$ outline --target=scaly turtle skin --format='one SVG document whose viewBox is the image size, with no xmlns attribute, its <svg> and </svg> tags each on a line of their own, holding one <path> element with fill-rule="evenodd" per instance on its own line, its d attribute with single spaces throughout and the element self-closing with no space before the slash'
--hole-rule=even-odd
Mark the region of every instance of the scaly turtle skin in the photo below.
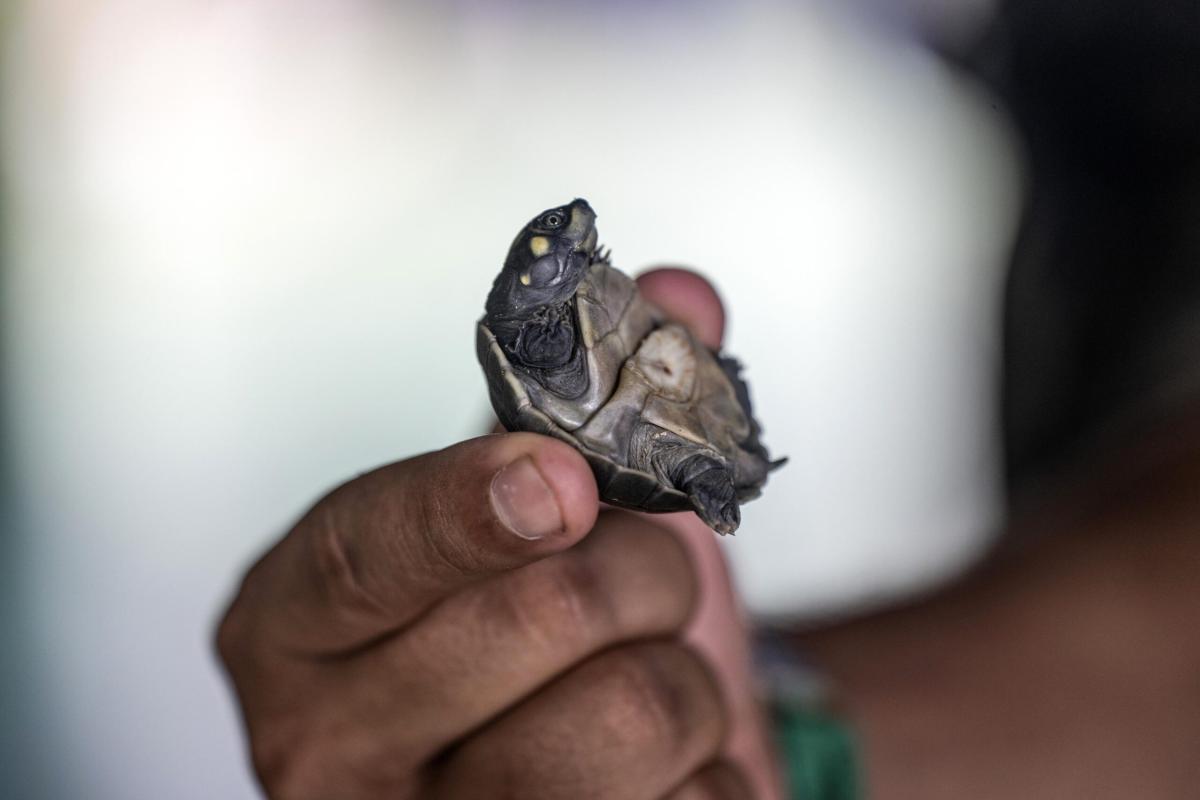
<svg viewBox="0 0 1200 800">
<path fill-rule="evenodd" d="M 519 232 L 490 293 L 477 332 L 477 353 L 487 379 L 492 406 L 506 429 L 531 431 L 555 437 L 576 447 L 592 465 L 602 501 L 642 511 L 663 512 L 693 509 L 718 533 L 734 533 L 740 521 L 739 504 L 758 496 L 769 471 L 784 462 L 772 462 L 759 439 L 760 429 L 752 416 L 747 388 L 740 378 L 738 362 L 713 352 L 643 299 L 633 281 L 613 267 L 596 245 L 595 214 L 585 200 L 542 212 Z"/>
</svg>

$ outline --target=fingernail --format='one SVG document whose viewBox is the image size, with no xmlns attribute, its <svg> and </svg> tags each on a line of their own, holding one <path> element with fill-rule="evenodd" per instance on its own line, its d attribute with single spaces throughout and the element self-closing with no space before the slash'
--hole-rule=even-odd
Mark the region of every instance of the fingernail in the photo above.
<svg viewBox="0 0 1200 800">
<path fill-rule="evenodd" d="M 516 535 L 527 540 L 536 540 L 563 529 L 563 519 L 555 496 L 530 457 L 525 456 L 507 465 L 496 474 L 491 486 L 491 495 L 493 507 L 500 520 Z"/>
</svg>

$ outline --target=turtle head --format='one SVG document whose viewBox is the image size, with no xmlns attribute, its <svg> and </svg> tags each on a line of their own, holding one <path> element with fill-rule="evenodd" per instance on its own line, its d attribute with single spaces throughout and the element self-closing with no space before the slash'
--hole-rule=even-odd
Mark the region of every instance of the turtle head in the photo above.
<svg viewBox="0 0 1200 800">
<path fill-rule="evenodd" d="M 572 296 L 596 254 L 597 233 L 595 226 L 595 214 L 585 199 L 577 199 L 568 204 L 543 211 L 523 228 L 512 243 L 502 271 L 497 279 L 487 302 L 488 316 L 520 317 L 539 307 L 561 303 Z"/>
</svg>

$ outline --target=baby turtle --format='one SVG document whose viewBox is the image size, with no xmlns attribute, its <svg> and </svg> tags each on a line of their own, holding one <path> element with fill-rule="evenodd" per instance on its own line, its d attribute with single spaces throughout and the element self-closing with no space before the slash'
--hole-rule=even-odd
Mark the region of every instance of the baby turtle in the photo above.
<svg viewBox="0 0 1200 800">
<path fill-rule="evenodd" d="M 610 265 L 608 254 L 597 248 L 596 215 L 584 199 L 542 212 L 519 232 L 489 295 L 477 332 L 477 353 L 487 379 L 492 406 L 506 429 L 538 432 L 568 442 L 584 455 L 594 471 L 602 501 L 640 511 L 667 512 L 694 509 L 709 526 L 721 534 L 734 533 L 740 522 L 739 504 L 758 496 L 770 470 L 784 463 L 767 457 L 737 360 L 715 353 L 641 297 L 634 281 Z"/>
</svg>

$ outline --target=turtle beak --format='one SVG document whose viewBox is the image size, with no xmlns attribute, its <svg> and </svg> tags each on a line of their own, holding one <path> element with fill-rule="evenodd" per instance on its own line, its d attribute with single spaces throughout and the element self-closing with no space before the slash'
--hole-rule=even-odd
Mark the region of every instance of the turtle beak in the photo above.
<svg viewBox="0 0 1200 800">
<path fill-rule="evenodd" d="M 576 252 L 580 252 L 586 255 L 590 260 L 594 253 L 598 239 L 598 235 L 596 229 L 593 225 L 588 232 L 585 239 L 575 248 Z"/>
<path fill-rule="evenodd" d="M 590 260 L 595 250 L 597 239 L 597 232 L 595 226 L 595 213 L 585 199 L 577 199 L 570 204 L 571 218 L 565 236 L 576 243 L 572 252 L 582 253 Z"/>
</svg>

